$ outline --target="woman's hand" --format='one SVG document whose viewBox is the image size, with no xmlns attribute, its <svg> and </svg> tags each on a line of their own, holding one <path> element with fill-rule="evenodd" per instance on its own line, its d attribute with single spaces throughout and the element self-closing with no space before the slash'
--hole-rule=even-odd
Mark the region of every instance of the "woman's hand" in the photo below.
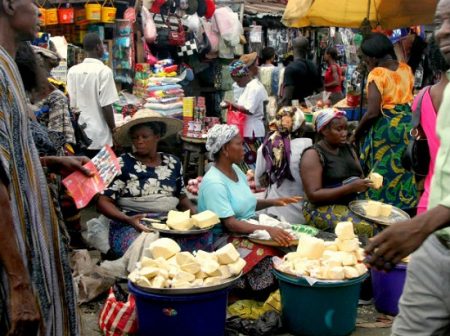
<svg viewBox="0 0 450 336">
<path fill-rule="evenodd" d="M 290 241 L 294 239 L 288 232 L 282 229 L 275 227 L 269 227 L 265 229 L 270 235 L 272 239 L 273 240 L 281 245 L 286 247 L 290 245 Z"/>
<path fill-rule="evenodd" d="M 139 215 L 130 216 L 128 221 L 128 225 L 129 224 L 135 228 L 138 232 L 152 232 L 152 229 L 141 223 L 141 219 L 146 217 L 145 216 L 144 214 L 137 214 Z"/>
<path fill-rule="evenodd" d="M 285 205 L 296 203 L 302 200 L 304 198 L 300 196 L 293 196 L 291 197 L 285 197 L 274 199 L 271 201 L 273 202 L 272 206 L 287 206 Z"/>
<path fill-rule="evenodd" d="M 93 176 L 95 174 L 83 166 L 83 165 L 89 162 L 89 158 L 84 156 L 68 157 L 64 157 L 50 156 L 41 158 L 41 162 L 43 166 L 47 166 L 51 171 L 61 174 L 63 177 L 75 171 L 80 171 L 85 175 L 89 177 Z"/>
<path fill-rule="evenodd" d="M 367 191 L 372 185 L 372 183 L 370 180 L 358 178 L 358 179 L 351 183 L 350 184 L 354 193 L 359 193 Z"/>
</svg>

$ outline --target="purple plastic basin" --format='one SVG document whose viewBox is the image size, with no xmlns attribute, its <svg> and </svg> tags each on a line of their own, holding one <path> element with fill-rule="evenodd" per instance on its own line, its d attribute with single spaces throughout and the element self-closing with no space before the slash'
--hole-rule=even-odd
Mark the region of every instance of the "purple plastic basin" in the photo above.
<svg viewBox="0 0 450 336">
<path fill-rule="evenodd" d="M 394 269 L 389 272 L 378 271 L 372 267 L 371 271 L 373 292 L 375 308 L 380 312 L 394 316 L 398 314 L 399 310 L 398 305 L 400 297 L 402 293 L 406 277 L 406 272 L 407 268 L 406 264 L 397 264 Z"/>
</svg>

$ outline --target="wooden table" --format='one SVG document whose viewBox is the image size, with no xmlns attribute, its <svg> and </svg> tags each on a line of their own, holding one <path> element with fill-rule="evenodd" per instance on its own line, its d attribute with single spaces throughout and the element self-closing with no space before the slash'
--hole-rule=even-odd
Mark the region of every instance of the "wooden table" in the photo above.
<svg viewBox="0 0 450 336">
<path fill-rule="evenodd" d="M 194 138 L 183 136 L 181 136 L 182 144 L 182 148 L 184 152 L 183 165 L 183 169 L 185 174 L 186 173 L 190 160 L 191 153 L 195 153 L 198 154 L 197 171 L 198 176 L 203 176 L 205 168 L 205 155 L 207 152 L 205 145 L 206 145 L 206 139 L 202 138 Z"/>
</svg>

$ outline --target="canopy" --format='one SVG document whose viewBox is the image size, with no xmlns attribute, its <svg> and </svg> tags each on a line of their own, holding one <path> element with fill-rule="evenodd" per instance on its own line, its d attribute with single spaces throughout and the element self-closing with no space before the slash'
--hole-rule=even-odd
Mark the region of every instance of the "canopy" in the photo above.
<svg viewBox="0 0 450 336">
<path fill-rule="evenodd" d="M 363 20 L 367 17 L 373 26 L 379 25 L 384 29 L 392 29 L 432 23 L 435 10 L 438 0 L 289 0 L 282 19 L 283 23 L 289 27 L 323 26 L 328 27 L 341 27 L 356 28 L 360 27 Z"/>
</svg>

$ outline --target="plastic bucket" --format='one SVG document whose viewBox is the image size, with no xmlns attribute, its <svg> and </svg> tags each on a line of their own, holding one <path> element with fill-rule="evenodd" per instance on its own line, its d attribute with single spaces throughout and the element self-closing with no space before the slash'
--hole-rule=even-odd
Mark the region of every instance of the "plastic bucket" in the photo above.
<svg viewBox="0 0 450 336">
<path fill-rule="evenodd" d="M 41 26 L 45 26 L 46 24 L 46 9 L 42 7 L 40 7 L 38 8 L 39 12 L 39 22 Z"/>
<path fill-rule="evenodd" d="M 78 25 L 85 25 L 89 23 L 86 18 L 86 12 L 85 8 L 76 8 L 75 11 L 75 24 Z"/>
<path fill-rule="evenodd" d="M 347 99 L 347 105 L 351 107 L 355 107 L 359 106 L 361 97 L 360 95 L 347 94 L 346 101 Z"/>
<path fill-rule="evenodd" d="M 74 8 L 70 7 L 66 7 L 68 8 L 58 8 L 58 20 L 60 24 L 70 24 L 74 23 Z"/>
<path fill-rule="evenodd" d="M 54 25 L 58 24 L 58 12 L 57 8 L 48 8 L 50 9 L 46 9 L 46 11 L 45 22 L 47 26 L 50 25 Z"/>
<path fill-rule="evenodd" d="M 316 336 L 338 336 L 350 334 L 355 328 L 358 302 L 361 284 L 367 277 L 367 274 L 357 278 L 340 282 L 330 283 L 318 282 L 312 286 L 303 278 L 298 278 L 286 275 L 274 270 L 274 274 L 279 281 L 282 307 L 282 317 L 284 325 L 290 333 L 295 335 Z"/>
<path fill-rule="evenodd" d="M 399 311 L 398 307 L 398 303 L 403 290 L 406 277 L 406 273 L 407 268 L 406 264 L 397 264 L 394 269 L 389 272 L 378 271 L 372 267 L 371 271 L 373 292 L 374 298 L 374 304 L 376 309 L 380 312 L 392 315 L 397 315 Z"/>
<path fill-rule="evenodd" d="M 225 332 L 225 326 L 227 302 L 229 288 L 207 293 L 184 295 L 166 295 L 149 293 L 138 288 L 129 281 L 128 286 L 130 291 L 135 297 L 139 330 L 139 335 L 165 336 L 170 335 L 197 336 L 223 336 Z"/>
<path fill-rule="evenodd" d="M 101 19 L 101 5 L 97 3 L 94 4 L 88 3 L 85 4 L 86 16 L 86 20 L 91 21 L 100 21 Z"/>
<path fill-rule="evenodd" d="M 112 6 L 112 2 L 111 5 L 111 7 L 106 6 L 106 0 L 102 7 L 101 12 L 101 21 L 104 23 L 114 23 L 116 16 L 117 9 L 116 8 Z"/>
</svg>

